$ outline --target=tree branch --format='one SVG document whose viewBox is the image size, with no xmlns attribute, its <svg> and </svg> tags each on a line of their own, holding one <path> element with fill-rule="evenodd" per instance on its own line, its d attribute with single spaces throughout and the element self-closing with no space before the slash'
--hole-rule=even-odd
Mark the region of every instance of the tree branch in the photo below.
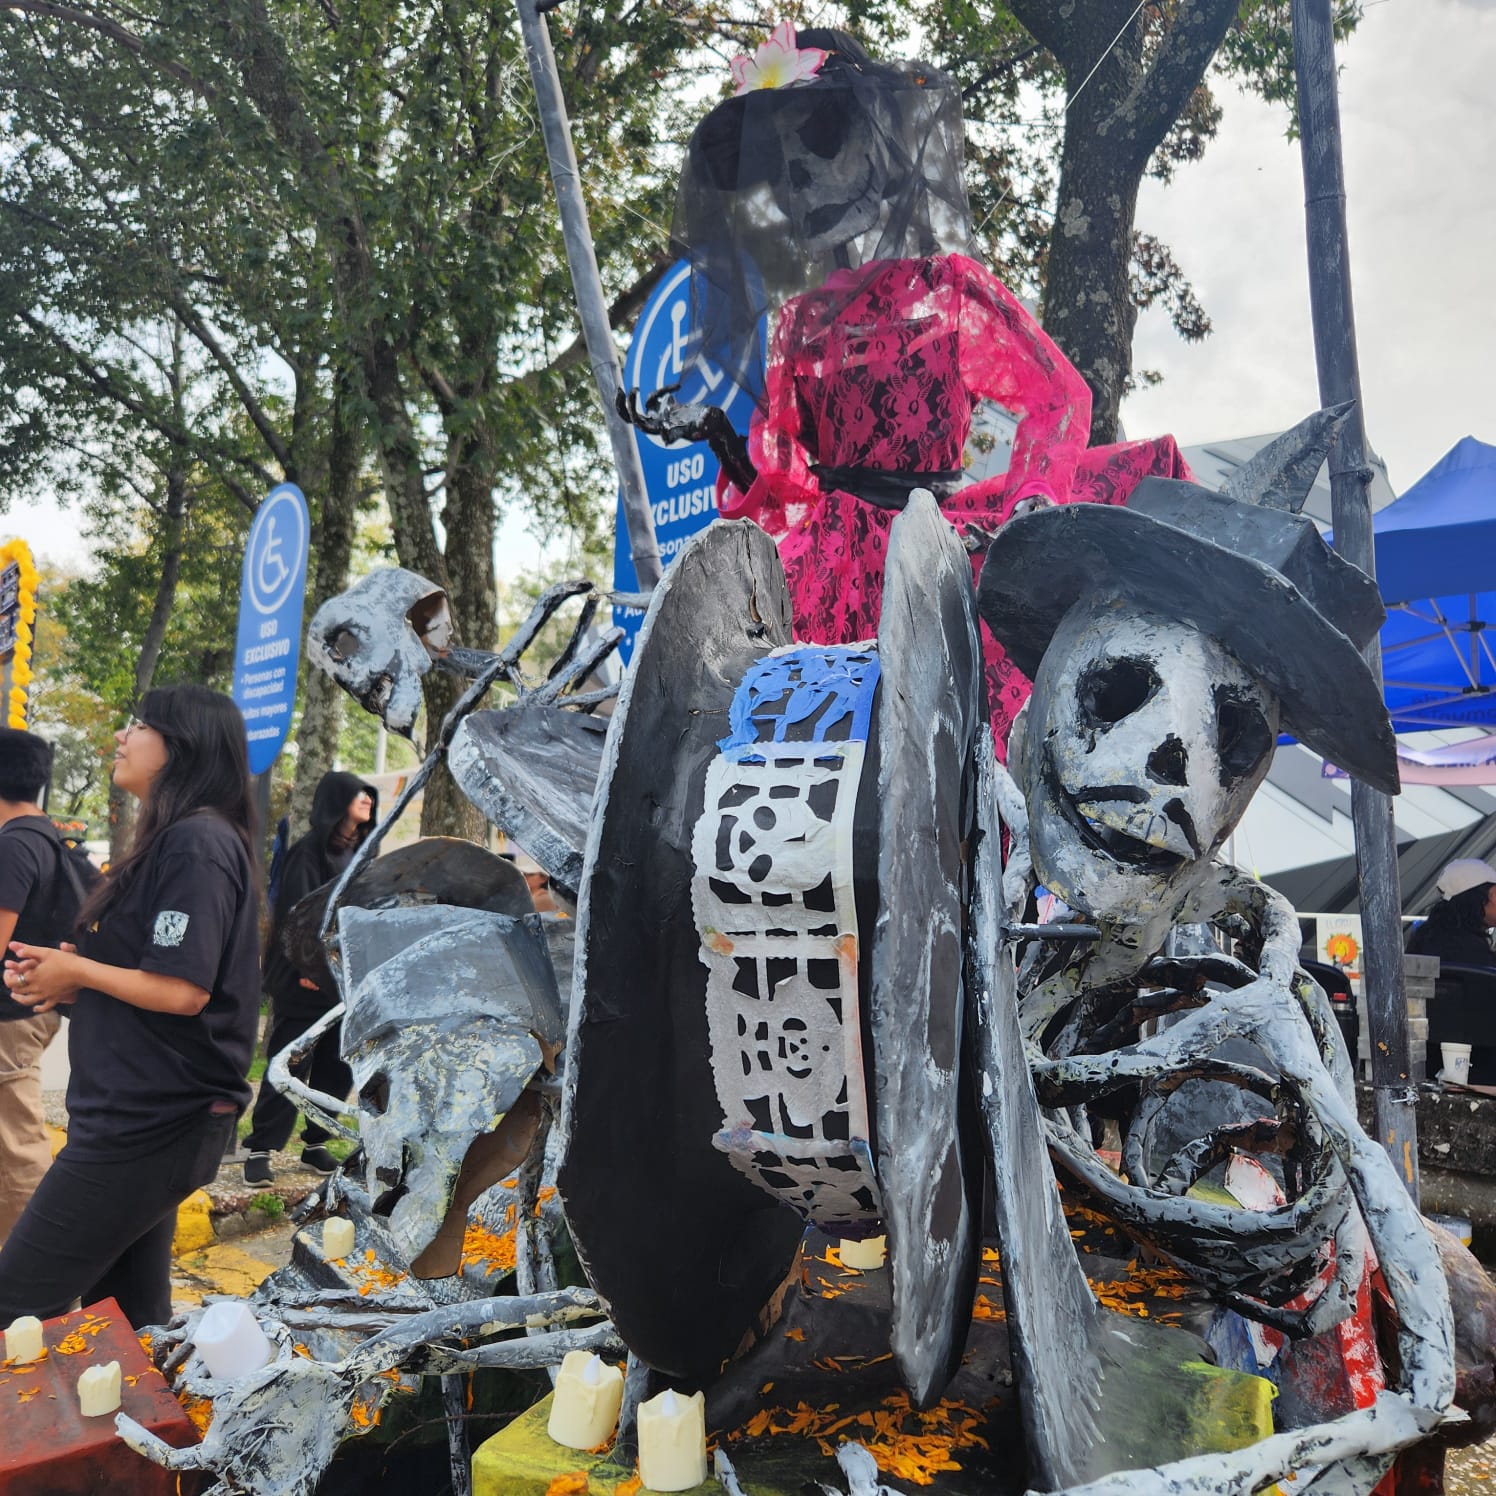
<svg viewBox="0 0 1496 1496">
<path fill-rule="evenodd" d="M 258 500 L 224 470 L 217 460 L 213 460 L 191 433 L 152 410 L 148 401 L 121 385 L 110 372 L 98 366 L 86 355 L 30 311 L 17 311 L 17 317 L 66 357 L 75 367 L 86 384 L 147 424 L 168 440 L 209 460 L 215 474 L 252 515 L 258 507 Z M 270 484 L 270 476 L 260 465 L 245 457 L 235 457 L 235 461 L 248 468 L 263 482 Z"/>
<path fill-rule="evenodd" d="M 1063 6 L 1052 0 L 1009 0 L 1008 10 L 1042 47 L 1051 52 L 1067 71 L 1071 60 L 1075 60 L 1081 41 L 1090 29 L 1089 23 L 1077 19 L 1078 4 Z"/>
<path fill-rule="evenodd" d="M 983 68 L 972 82 L 960 90 L 963 103 L 970 103 L 981 91 L 1004 75 L 1014 70 L 1044 49 L 1041 45 L 1036 43 L 996 59 Z"/>
<path fill-rule="evenodd" d="M 176 287 L 171 290 L 171 304 L 184 325 L 213 358 L 234 390 L 251 422 L 284 472 L 289 472 L 293 465 L 289 449 L 257 398 L 248 386 L 236 365 L 221 346 L 196 307 Z"/>
<path fill-rule="evenodd" d="M 1159 49 L 1135 93 L 1120 112 L 1132 111 L 1134 124 L 1134 159 L 1139 168 L 1146 164 L 1188 104 L 1222 42 L 1239 9 L 1239 0 L 1182 0 L 1175 18 L 1161 39 Z"/>
<path fill-rule="evenodd" d="M 658 260 L 613 301 L 608 310 L 609 327 L 616 329 L 635 317 L 673 262 Z M 550 363 L 529 371 L 511 384 L 510 388 L 518 388 L 533 393 L 538 392 L 542 381 L 549 375 L 563 373 L 586 360 L 588 355 L 584 337 L 578 334 Z"/>
<path fill-rule="evenodd" d="M 167 58 L 153 56 L 143 39 L 109 18 L 75 6 L 53 3 L 49 0 L 0 0 L 0 11 L 43 16 L 61 21 L 105 36 L 134 56 L 207 100 L 213 99 L 217 93 L 212 87 L 179 63 Z"/>
</svg>

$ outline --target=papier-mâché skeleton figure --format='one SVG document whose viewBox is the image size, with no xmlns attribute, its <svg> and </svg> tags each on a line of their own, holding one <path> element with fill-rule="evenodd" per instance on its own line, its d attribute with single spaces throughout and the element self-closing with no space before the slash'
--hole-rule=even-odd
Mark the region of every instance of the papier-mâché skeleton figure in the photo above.
<svg viewBox="0 0 1496 1496">
<path fill-rule="evenodd" d="M 1246 1345 L 1239 1364 L 1280 1384 L 1283 1424 L 1322 1423 L 1363 1447 L 1337 1468 L 1338 1490 L 1369 1491 L 1392 1457 L 1377 1423 L 1395 1415 L 1405 1444 L 1437 1423 L 1453 1392 L 1449 1303 L 1434 1246 L 1387 1156 L 1357 1125 L 1348 1059 L 1323 995 L 1296 966 L 1300 937 L 1292 909 L 1266 886 L 1215 859 L 1264 774 L 1280 726 L 1384 790 L 1397 788 L 1391 730 L 1374 681 L 1358 654 L 1383 617 L 1373 584 L 1329 549 L 1298 509 L 1332 436 L 1337 412 L 1322 412 L 1267 450 L 1224 495 L 1174 480 L 1145 480 L 1123 508 L 1079 506 L 1022 517 L 994 538 L 981 574 L 982 615 L 1036 685 L 1012 755 L 1017 782 L 1000 795 L 1021 861 L 1031 854 L 1033 876 L 1100 927 L 1100 940 L 1070 957 L 1029 950 L 1020 985 L 1019 1018 L 1054 1159 L 1121 1226 L 1209 1287 L 1223 1306 L 1211 1343 Z M 1094 1335 L 1083 1307 L 1048 1338 L 1024 1337 L 1031 1387 L 1073 1380 Z M 1386 1391 L 1371 1336 L 1365 1284 L 1378 1264 L 1397 1319 L 1396 1394 Z M 1369 1357 L 1375 1370 L 1342 1377 L 1333 1395 L 1295 1374 L 1299 1354 L 1328 1352 Z M 1058 1417 L 1046 1456 L 1057 1478 L 1093 1473 L 1077 1434 Z M 1121 1175 L 1093 1148 L 1088 1106 L 1121 1113 Z M 1237 956 L 1209 940 L 1180 955 L 1167 942 L 1178 926 L 1210 926 Z M 1189 1192 L 1222 1169 L 1229 1204 Z M 1267 1328 L 1233 1340 L 1228 1312 Z M 1009 1285 L 1010 1309 L 1024 1314 L 1022 1281 Z M 1026 882 L 1010 872 L 1009 895 L 1021 899 Z"/>
<path fill-rule="evenodd" d="M 987 1208 L 998 1220 L 1010 1355 L 1022 1405 L 1030 1487 L 1106 1493 L 1247 1491 L 1313 1466 L 1335 1492 L 1367 1493 L 1393 1456 L 1439 1423 L 1452 1392 L 1449 1313 L 1434 1249 L 1385 1156 L 1355 1125 L 1345 1054 L 1319 993 L 1296 970 L 1297 922 L 1276 895 L 1214 861 L 1284 726 L 1383 784 L 1391 756 L 1374 714 L 1355 743 L 1336 722 L 1370 709 L 1354 644 L 1375 628 L 1379 604 L 1287 513 L 1171 483 L 1121 509 L 1081 506 L 1016 519 L 992 542 L 981 601 L 989 623 L 1039 680 L 1014 782 L 995 766 L 985 719 L 969 558 L 929 495 L 917 492 L 892 528 L 878 640 L 840 648 L 795 644 L 782 566 L 764 532 L 745 522 L 715 526 L 686 547 L 656 592 L 605 747 L 580 693 L 564 713 L 552 681 L 504 711 L 465 716 L 505 661 L 425 647 L 404 600 L 430 596 L 420 578 L 402 585 L 377 647 L 348 628 L 334 672 L 387 707 L 436 662 L 478 681 L 435 737 L 467 791 L 493 818 L 554 832 L 540 860 L 578 868 L 577 967 L 564 1057 L 559 1184 L 572 1236 L 596 1292 L 558 1291 L 530 1233 L 514 1313 L 456 1302 L 446 1317 L 411 1313 L 413 1285 L 371 1302 L 262 1303 L 287 1328 L 339 1319 L 353 1345 L 302 1373 L 280 1367 L 223 1397 L 223 1436 L 200 1459 L 238 1490 L 226 1439 L 255 1436 L 254 1492 L 308 1491 L 302 1456 L 329 1457 L 371 1372 L 449 1375 L 467 1364 L 539 1365 L 563 1345 L 627 1343 L 635 1369 L 757 1393 L 787 1337 L 766 1334 L 809 1225 L 889 1237 L 887 1355 L 915 1404 L 934 1404 L 963 1365 Z M 493 1071 L 449 1093 L 436 1077 L 440 1036 L 402 996 L 431 955 L 474 976 L 488 920 L 506 944 L 504 910 L 359 909 L 353 868 L 328 899 L 365 1012 L 351 1040 L 376 1046 L 362 1081 L 372 1113 L 399 1095 L 405 1122 L 371 1128 L 369 1167 L 333 1179 L 324 1198 L 408 1262 L 414 1247 L 443 1258 L 462 1210 L 464 1146 L 492 1088 L 515 1118 L 534 1102 L 541 1116 L 518 1174 L 519 1219 L 531 1219 L 556 1081 L 543 1074 L 551 1025 L 543 980 L 512 983 L 528 1003 L 484 1014 Z M 1218 1307 L 1207 1337 L 1104 1310 L 1080 1269 L 1049 1153 L 1127 1235 L 1165 1253 L 1208 1288 Z M 1392 1386 L 1336 1404 L 1310 1395 L 1295 1358 L 1363 1329 L 1369 1240 L 1383 1273 L 1398 1337 Z M 1046 938 L 1014 974 L 1030 865 L 1101 933 L 1084 951 Z M 1251 1438 L 1217 1438 L 1180 1405 L 1180 1371 L 1237 1399 L 1280 1380 L 1278 1433 L 1261 1395 Z M 1155 1470 L 1123 1455 L 1122 1424 L 1170 1417 L 1183 1430 Z M 1120 1177 L 1093 1150 L 1085 1112 L 1110 1105 L 1126 1122 Z M 1175 927 L 1214 925 L 1238 945 L 1191 955 L 1168 940 Z M 532 1303 L 554 1329 L 482 1344 Z M 377 1073 L 414 1046 L 431 1055 L 386 1094 Z M 1236 1205 L 1190 1190 L 1221 1164 Z M 554 678 L 581 681 L 591 651 L 577 647 Z M 441 1168 L 405 1168 L 429 1134 Z M 1180 1021 L 1145 1038 L 1141 1022 L 1176 1011 Z M 614 1323 L 560 1327 L 606 1308 Z M 1014 855 L 998 866 L 1004 821 Z"/>
</svg>

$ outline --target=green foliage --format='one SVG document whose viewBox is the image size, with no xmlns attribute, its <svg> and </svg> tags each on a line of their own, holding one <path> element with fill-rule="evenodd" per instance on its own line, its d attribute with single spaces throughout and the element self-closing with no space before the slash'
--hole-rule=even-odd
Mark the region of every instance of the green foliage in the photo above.
<svg viewBox="0 0 1496 1496">
<path fill-rule="evenodd" d="M 90 689 L 122 719 L 134 703 L 138 645 L 147 628 L 160 572 L 162 545 L 160 516 L 144 506 L 134 516 L 138 529 L 122 532 L 111 525 L 109 512 L 96 502 L 88 511 L 95 524 L 95 569 L 85 585 L 72 585 L 58 601 L 58 616 L 69 633 L 69 664 Z M 188 514 L 182 568 L 155 675 L 155 683 L 195 682 L 226 690 L 231 682 L 240 567 L 249 516 L 210 484 Z"/>
<path fill-rule="evenodd" d="M 263 1215 L 271 1222 L 279 1221 L 286 1213 L 286 1203 L 279 1194 L 269 1191 L 256 1194 L 250 1201 L 248 1208 Z"/>
<path fill-rule="evenodd" d="M 79 579 L 43 565 L 39 587 L 30 708 L 34 729 L 54 745 L 54 763 L 49 810 L 56 818 L 85 821 L 88 839 L 101 839 L 107 834 L 109 766 L 114 748 L 112 733 L 124 717 L 93 690 L 71 663 L 72 648 L 63 618 L 68 595 L 81 585 Z"/>
</svg>

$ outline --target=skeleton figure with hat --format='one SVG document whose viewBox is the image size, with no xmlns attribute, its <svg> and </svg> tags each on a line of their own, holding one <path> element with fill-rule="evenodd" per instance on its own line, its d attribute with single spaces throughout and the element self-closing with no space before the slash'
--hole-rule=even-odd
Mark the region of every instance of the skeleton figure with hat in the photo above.
<svg viewBox="0 0 1496 1496">
<path fill-rule="evenodd" d="M 1145 479 L 1122 507 L 1078 506 L 1024 516 L 995 536 L 982 569 L 979 609 L 1036 687 L 1017 734 L 1005 809 L 1035 878 L 1101 929 L 1094 946 L 1030 952 L 1022 971 L 1019 1014 L 1052 1152 L 1062 1171 L 1126 1229 L 1214 1290 L 1224 1307 L 1211 1334 L 1219 1354 L 1277 1381 L 1288 1415 L 1328 1418 L 1379 1405 L 1389 1365 L 1421 1408 L 1441 1409 L 1451 1396 L 1449 1307 L 1434 1248 L 1387 1156 L 1357 1125 L 1347 1056 L 1322 994 L 1296 966 L 1300 937 L 1293 911 L 1275 892 L 1216 858 L 1265 773 L 1279 732 L 1286 730 L 1382 790 L 1397 790 L 1393 734 L 1373 678 L 1359 654 L 1384 618 L 1374 583 L 1330 550 L 1299 510 L 1341 413 L 1326 410 L 1270 446 L 1221 494 L 1185 482 Z M 1396 1303 L 1397 1348 L 1374 1345 L 1367 1296 L 1377 1262 Z M 1097 1156 L 1086 1120 L 1088 1107 L 1120 1119 L 1121 1175 Z M 1190 1192 L 1207 1178 L 1226 1191 L 1203 1200 Z"/>
</svg>

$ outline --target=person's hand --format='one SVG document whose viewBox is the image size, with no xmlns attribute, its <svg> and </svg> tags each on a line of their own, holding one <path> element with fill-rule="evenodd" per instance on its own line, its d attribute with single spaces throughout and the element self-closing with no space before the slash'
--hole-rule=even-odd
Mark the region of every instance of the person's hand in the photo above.
<svg viewBox="0 0 1496 1496">
<path fill-rule="evenodd" d="M 80 960 L 73 945 L 64 942 L 58 949 L 12 941 L 9 946 L 11 955 L 5 962 L 4 983 L 11 997 L 40 1015 L 76 1001 L 80 982 Z"/>
</svg>

